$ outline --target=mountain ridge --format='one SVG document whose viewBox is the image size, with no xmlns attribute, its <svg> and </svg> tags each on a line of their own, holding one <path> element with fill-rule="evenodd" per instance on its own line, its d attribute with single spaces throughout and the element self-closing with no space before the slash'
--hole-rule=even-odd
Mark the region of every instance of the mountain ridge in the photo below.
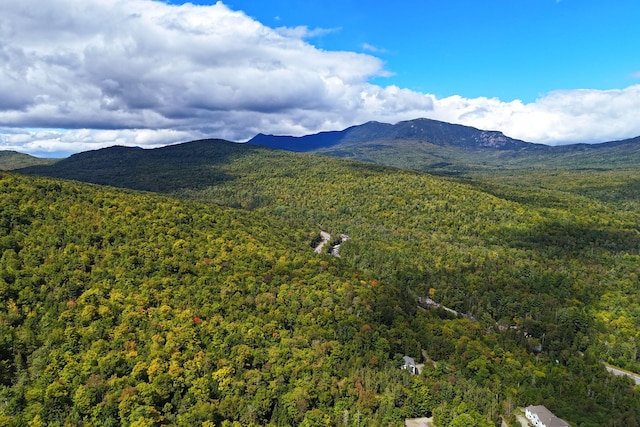
<svg viewBox="0 0 640 427">
<path fill-rule="evenodd" d="M 302 152 L 332 147 L 339 144 L 348 144 L 370 142 L 382 140 L 419 140 L 445 146 L 458 146 L 470 148 L 477 147 L 507 149 L 520 149 L 535 144 L 508 137 L 499 131 L 482 130 L 472 127 L 423 118 L 420 118 L 391 124 L 372 121 L 359 125 L 349 127 L 341 131 L 329 131 L 297 137 L 291 136 L 258 134 L 246 143 L 253 145 L 259 145 L 279 149 Z"/>
<path fill-rule="evenodd" d="M 532 143 L 509 137 L 500 131 L 484 130 L 462 125 L 422 118 L 390 124 L 371 122 L 347 128 L 342 131 L 332 131 L 298 137 L 288 136 L 277 136 L 260 134 L 246 143 L 297 152 L 309 152 L 370 162 L 440 174 L 466 176 L 473 173 L 510 169 L 566 169 L 570 170 L 600 168 L 614 169 L 634 167 L 640 164 L 640 137 L 592 144 L 583 143 L 555 146 Z"/>
<path fill-rule="evenodd" d="M 419 118 L 398 122 L 394 124 L 372 121 L 338 130 L 325 131 L 301 136 L 279 135 L 259 133 L 247 141 L 236 143 L 297 152 L 309 152 L 431 172 L 440 172 L 443 166 L 455 165 L 454 170 L 443 171 L 456 173 L 461 169 L 468 169 L 469 164 L 474 166 L 507 167 L 523 167 L 522 163 L 537 167 L 551 166 L 555 168 L 562 167 L 563 156 L 568 156 L 571 163 L 588 163 L 588 167 L 601 164 L 603 159 L 588 159 L 594 155 L 608 155 L 604 163 L 620 163 L 634 166 L 640 163 L 640 136 L 592 144 L 580 143 L 553 146 L 525 141 L 510 137 L 498 130 L 484 130 L 473 127 L 425 118 Z M 41 158 L 18 152 L 0 150 L 0 170 L 10 170 L 55 163 L 60 158 Z M 179 146 L 188 142 L 211 141 L 217 138 L 207 138 L 201 140 L 187 141 L 162 147 Z M 394 157 L 414 158 L 414 161 L 394 161 Z M 131 147 L 119 146 L 123 148 L 141 149 L 141 147 Z M 86 151 L 95 152 L 104 148 Z M 66 158 L 73 158 L 80 152 Z"/>
<path fill-rule="evenodd" d="M 168 188 L 175 190 L 188 187 L 198 188 L 215 183 L 219 183 L 231 178 L 217 167 L 243 152 L 263 149 L 256 146 L 250 146 L 219 139 L 203 139 L 151 149 L 142 149 L 138 147 L 114 146 L 77 153 L 51 165 L 27 167 L 15 170 L 20 173 L 42 175 L 131 189 L 156 192 Z M 186 169 L 198 174 L 197 178 L 182 174 Z M 171 176 L 171 180 L 158 179 Z"/>
</svg>

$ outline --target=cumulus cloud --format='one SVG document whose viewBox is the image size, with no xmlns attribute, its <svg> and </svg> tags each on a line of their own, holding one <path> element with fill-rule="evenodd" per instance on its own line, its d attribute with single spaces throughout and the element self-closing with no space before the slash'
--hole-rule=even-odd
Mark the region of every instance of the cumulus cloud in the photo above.
<svg viewBox="0 0 640 427">
<path fill-rule="evenodd" d="M 425 117 L 502 131 L 511 136 L 535 142 L 552 143 L 583 141 L 597 142 L 612 138 L 640 135 L 640 126 L 632 114 L 640 108 L 640 85 L 613 91 L 553 91 L 531 104 L 487 98 L 466 99 L 458 96 L 442 98 L 393 86 L 384 87 L 370 83 L 373 78 L 391 75 L 379 58 L 369 54 L 318 49 L 305 40 L 334 30 L 297 28 L 271 28 L 220 2 L 210 6 L 172 5 L 149 0 L 7 0 L 0 2 L 0 148 L 37 153 L 69 153 L 113 144 L 154 146 L 203 137 L 219 137 L 238 141 L 247 139 L 259 132 L 296 135 L 343 128 L 370 120 L 390 122 Z M 373 45 L 364 47 L 374 53 Z"/>
<path fill-rule="evenodd" d="M 274 123 L 305 111 L 314 116 L 340 110 L 345 103 L 358 108 L 352 101 L 358 98 L 358 88 L 372 76 L 384 74 L 383 63 L 375 57 L 349 52 L 329 52 L 318 50 L 301 39 L 315 32 L 295 30 L 292 36 L 264 26 L 240 12 L 233 11 L 221 3 L 210 6 L 175 6 L 148 0 L 51 0 L 43 3 L 37 0 L 8 0 L 0 5 L 0 116 L 0 126 L 31 128 L 98 129 L 164 129 L 201 134 L 212 132 L 237 138 L 245 138 L 259 130 L 251 124 Z M 317 123 L 317 116 L 302 120 L 308 121 Z"/>
<path fill-rule="evenodd" d="M 518 100 L 508 102 L 486 98 L 466 99 L 456 96 L 435 100 L 431 118 L 473 126 L 478 128 L 500 130 L 509 136 L 527 141 L 554 145 L 579 142 L 592 143 L 602 142 L 640 135 L 640 125 L 635 118 L 640 110 L 640 84 L 617 90 L 560 90 L 551 92 L 531 103 L 525 104 Z"/>
</svg>

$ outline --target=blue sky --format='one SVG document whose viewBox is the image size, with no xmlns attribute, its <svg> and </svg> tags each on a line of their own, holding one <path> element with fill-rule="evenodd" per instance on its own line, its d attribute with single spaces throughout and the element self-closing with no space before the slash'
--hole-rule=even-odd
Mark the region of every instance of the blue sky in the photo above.
<svg viewBox="0 0 640 427">
<path fill-rule="evenodd" d="M 117 144 L 153 147 L 207 137 L 244 141 L 259 133 L 301 135 L 344 128 L 373 120 L 390 123 L 423 117 L 490 130 L 498 130 L 514 138 L 541 144 L 596 143 L 640 136 L 640 32 L 636 30 L 640 9 L 640 1 L 540 0 L 357 1 L 353 0 L 237 0 L 184 2 L 171 0 L 3 0 L 0 5 L 0 149 L 56 156 Z"/>
<path fill-rule="evenodd" d="M 466 97 L 497 97 L 505 101 L 516 99 L 529 102 L 548 92 L 559 89 L 608 89 L 625 87 L 638 81 L 636 73 L 640 71 L 640 32 L 637 27 L 640 16 L 640 2 L 625 0 L 482 0 L 413 1 L 295 0 L 246 1 L 229 0 L 227 4 L 272 27 L 289 27 L 306 26 L 310 29 L 327 29 L 327 34 L 309 38 L 309 42 L 323 49 L 368 52 L 382 59 L 393 76 L 372 81 L 381 84 L 390 84 L 443 97 L 457 94 Z"/>
</svg>

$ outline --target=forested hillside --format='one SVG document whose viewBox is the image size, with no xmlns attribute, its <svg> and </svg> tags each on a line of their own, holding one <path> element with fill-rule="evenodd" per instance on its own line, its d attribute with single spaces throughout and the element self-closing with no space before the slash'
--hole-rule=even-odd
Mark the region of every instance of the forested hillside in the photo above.
<svg viewBox="0 0 640 427">
<path fill-rule="evenodd" d="M 419 173 L 325 157 L 280 152 L 217 141 L 203 141 L 155 150 L 115 149 L 79 155 L 37 172 L 172 194 L 181 200 L 54 181 L 7 176 L 4 191 L 20 199 L 15 206 L 43 204 L 6 229 L 16 243 L 33 238 L 36 211 L 68 236 L 82 236 L 75 255 L 94 252 L 79 281 L 61 281 L 81 288 L 58 299 L 41 281 L 30 287 L 59 311 L 42 326 L 46 336 L 5 358 L 6 373 L 5 390 L 14 406 L 6 414 L 18 411 L 28 420 L 45 410 L 47 394 L 26 393 L 63 380 L 26 375 L 46 366 L 35 357 L 50 354 L 67 342 L 66 328 L 86 328 L 102 320 L 100 306 L 107 305 L 113 288 L 120 289 L 130 310 L 143 313 L 142 338 L 116 344 L 110 334 L 129 317 L 116 317 L 105 327 L 84 331 L 89 338 L 95 329 L 108 346 L 94 354 L 119 354 L 129 368 L 99 373 L 105 392 L 93 396 L 91 407 L 105 408 L 112 399 L 108 420 L 154 419 L 156 424 L 204 420 L 281 425 L 401 425 L 404 417 L 434 414 L 437 426 L 492 425 L 500 413 L 511 417 L 516 405 L 543 404 L 576 426 L 639 425 L 640 400 L 630 380 L 607 375 L 602 360 L 639 372 L 640 310 L 638 283 L 640 214 L 613 192 L 623 184 L 612 179 L 608 200 L 603 189 L 605 182 L 587 184 L 578 176 L 558 176 L 557 183 L 596 191 L 562 191 L 505 180 L 461 182 Z M 12 272 L 70 252 L 37 241 L 6 249 L 4 258 L 15 262 Z M 351 236 L 340 248 L 341 258 L 314 254 L 311 245 L 320 230 Z M 74 415 L 76 420 L 107 420 L 79 410 L 72 396 L 83 383 L 70 384 L 58 420 Z M 154 361 L 163 362 L 171 392 L 158 397 L 145 388 L 156 378 L 148 372 Z M 414 378 L 396 368 L 403 354 L 427 363 L 422 376 Z M 86 307 L 83 292 L 107 287 L 89 320 L 75 320 Z M 63 223 L 50 206 L 56 192 L 37 189 L 49 185 L 59 186 L 61 203 L 76 213 Z M 419 309 L 415 299 L 426 296 L 471 318 L 453 318 L 445 311 Z M 188 377 L 185 366 L 200 350 L 208 357 L 209 369 Z M 23 314 L 29 299 L 14 290 L 7 299 Z M 149 412 L 128 412 L 119 405 L 129 395 Z M 209 386 L 208 394 L 190 395 L 192 377 Z M 18 323 L 5 322 L 10 334 L 5 343 L 23 336 Z M 50 251 L 28 265 L 26 247 Z M 168 331 L 199 343 L 188 348 L 167 337 Z M 100 340 L 87 340 L 83 347 L 72 347 L 70 355 L 83 354 Z M 52 344 L 49 323 L 66 332 Z M 154 353 L 156 334 L 164 336 L 163 353 Z M 85 371 L 85 382 L 101 363 L 93 360 Z M 111 211 L 93 204 L 113 200 L 119 201 Z M 175 372 L 183 372 L 183 380 L 168 380 Z M 166 304 L 172 316 L 158 317 Z M 13 290 L 18 274 L 5 283 Z M 154 296 L 138 301 L 147 290 Z M 103 240 L 115 233 L 116 243 Z M 548 185 L 554 178 L 538 176 Z"/>
<path fill-rule="evenodd" d="M 37 165 L 45 165 L 54 163 L 57 159 L 38 158 L 30 155 L 13 151 L 0 150 L 0 170 L 9 170 L 27 167 Z"/>
<path fill-rule="evenodd" d="M 244 425 L 334 424 L 347 417 L 386 425 L 402 419 L 415 403 L 414 380 L 397 368 L 399 353 L 420 347 L 406 327 L 395 330 L 376 321 L 378 304 L 399 305 L 398 297 L 375 290 L 369 277 L 340 266 L 337 259 L 314 256 L 308 246 L 309 232 L 290 228 L 258 215 L 205 204 L 50 180 L 0 175 L 0 299 L 0 339 L 2 343 L 0 379 L 0 425 L 217 425 L 234 419 Z"/>
</svg>

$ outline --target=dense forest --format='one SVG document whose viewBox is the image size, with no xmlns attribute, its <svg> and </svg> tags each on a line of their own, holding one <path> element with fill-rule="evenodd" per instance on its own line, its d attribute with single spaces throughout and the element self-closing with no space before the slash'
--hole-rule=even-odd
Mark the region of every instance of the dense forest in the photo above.
<svg viewBox="0 0 640 427">
<path fill-rule="evenodd" d="M 433 415 L 436 426 L 494 426 L 501 415 L 512 419 L 518 406 L 542 403 L 575 426 L 639 426 L 640 398 L 631 379 L 608 375 L 602 361 L 639 373 L 640 315 L 639 280 L 640 218 L 631 195 L 639 175 L 602 174 L 597 182 L 579 173 L 543 174 L 507 175 L 462 180 L 307 154 L 295 154 L 219 142 L 204 141 L 157 150 L 113 149 L 68 159 L 49 167 L 50 174 L 140 190 L 133 191 L 16 174 L 1 175 L 0 184 L 0 311 L 0 424 L 17 425 L 403 425 L 405 418 Z M 314 253 L 312 246 L 320 230 L 351 236 L 340 248 L 340 257 Z M 422 374 L 414 376 L 398 368 L 406 354 L 425 364 Z M 455 316 L 443 309 L 423 309 L 415 301 L 427 297 L 466 316 Z"/>
</svg>

